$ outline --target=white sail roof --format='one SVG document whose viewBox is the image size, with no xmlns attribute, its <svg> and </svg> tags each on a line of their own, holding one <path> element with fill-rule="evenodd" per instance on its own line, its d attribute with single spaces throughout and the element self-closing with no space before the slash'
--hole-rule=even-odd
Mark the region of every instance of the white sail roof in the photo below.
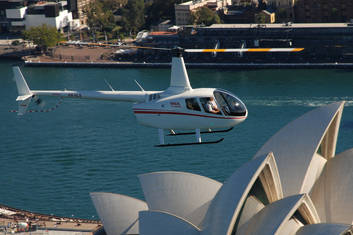
<svg viewBox="0 0 353 235">
<path fill-rule="evenodd" d="M 162 211 L 170 213 L 183 218 L 198 226 L 200 225 L 208 209 L 210 201 L 212 200 L 218 191 L 222 184 L 216 181 L 206 177 L 190 173 L 167 171 L 165 172 L 156 172 L 139 175 L 139 179 L 145 196 L 146 201 L 150 210 Z"/>
<path fill-rule="evenodd" d="M 335 224 L 319 223 L 321 224 L 316 224 L 306 225 L 302 227 L 297 231 L 295 235 L 344 235 L 349 235 L 353 233 L 353 229 L 351 225 L 341 224 Z"/>
<path fill-rule="evenodd" d="M 153 211 L 144 211 L 140 212 L 140 233 L 144 235 L 180 235 L 184 234 L 191 235 L 199 235 L 199 229 L 194 225 L 182 218 L 172 214 L 165 212 L 157 211 Z"/>
<path fill-rule="evenodd" d="M 108 193 L 102 192 L 94 192 L 90 194 L 93 202 L 97 212 L 102 222 L 107 235 L 134 234 L 139 234 L 139 228 L 138 215 L 139 211 L 146 210 L 148 209 L 147 204 L 143 201 L 134 198 L 119 194 Z"/>
<path fill-rule="evenodd" d="M 288 225 L 294 214 L 301 206 L 305 206 L 305 215 L 307 216 L 308 222 L 314 223 L 318 223 L 320 221 L 318 216 L 312 203 L 309 197 L 304 194 L 300 195 L 290 196 L 278 201 L 268 205 L 258 213 L 254 216 L 246 223 L 239 228 L 236 234 L 241 235 L 245 234 L 248 235 L 256 235 L 260 234 L 265 235 L 273 235 L 288 234 L 288 228 L 294 227 Z"/>
<path fill-rule="evenodd" d="M 231 234 L 235 225 L 236 220 L 242 208 L 253 185 L 265 168 L 269 169 L 267 182 L 271 182 L 271 186 L 272 194 L 268 192 L 270 202 L 277 200 L 282 198 L 282 192 L 276 165 L 272 154 L 266 154 L 255 159 L 247 163 L 243 166 L 235 171 L 226 181 L 213 200 L 204 221 L 202 234 L 215 234 L 220 235 Z"/>
<path fill-rule="evenodd" d="M 332 158 L 335 153 L 338 130 L 342 113 L 344 102 L 338 102 L 315 109 L 305 114 L 291 122 L 284 127 L 268 140 L 257 153 L 254 158 L 259 157 L 271 151 L 274 153 L 280 176 L 283 189 L 284 196 L 299 194 L 309 192 L 313 184 L 319 175 L 327 159 Z M 322 153 L 317 154 L 318 150 Z"/>
<path fill-rule="evenodd" d="M 322 174 L 314 186 L 310 195 L 323 222 L 330 223 L 336 223 L 353 224 L 353 152 L 353 148 L 339 154 L 334 158 L 328 161 L 324 169 Z"/>
</svg>

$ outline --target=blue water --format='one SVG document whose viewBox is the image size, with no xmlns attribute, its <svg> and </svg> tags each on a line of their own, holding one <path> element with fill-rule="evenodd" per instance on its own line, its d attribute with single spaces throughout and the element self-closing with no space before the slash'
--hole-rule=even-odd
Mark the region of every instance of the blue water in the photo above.
<svg viewBox="0 0 353 235">
<path fill-rule="evenodd" d="M 47 113 L 34 113 L 19 117 L 8 110 L 18 109 L 15 100 L 17 96 L 16 86 L 12 78 L 11 65 L 14 61 L 0 61 L 0 203 L 24 209 L 42 213 L 88 218 L 98 218 L 89 196 L 89 192 L 100 191 L 120 193 L 143 199 L 137 175 L 149 172 L 170 170 L 191 172 L 223 181 L 237 168 L 250 159 L 269 137 L 291 120 L 318 106 L 341 100 L 347 100 L 342 120 L 337 152 L 353 147 L 353 71 L 343 70 L 256 70 L 246 71 L 224 70 L 189 70 L 189 76 L 193 87 L 216 87 L 226 89 L 234 93 L 244 101 L 249 111 L 249 118 L 230 132 L 218 135 L 203 135 L 204 141 L 225 137 L 222 143 L 214 145 L 190 146 L 167 148 L 154 148 L 153 144 L 158 144 L 157 130 L 137 125 L 130 104 L 126 103 L 66 99 L 57 110 Z M 166 69 L 111 69 L 89 68 L 38 68 L 24 67 L 22 70 L 31 89 L 78 89 L 109 90 L 103 79 L 107 79 L 116 90 L 138 90 L 134 78 L 147 90 L 162 90 L 168 86 L 170 71 Z M 166 142 L 194 141 L 194 136 L 166 137 Z M 47 108 L 56 104 L 56 98 L 44 98 Z"/>
</svg>

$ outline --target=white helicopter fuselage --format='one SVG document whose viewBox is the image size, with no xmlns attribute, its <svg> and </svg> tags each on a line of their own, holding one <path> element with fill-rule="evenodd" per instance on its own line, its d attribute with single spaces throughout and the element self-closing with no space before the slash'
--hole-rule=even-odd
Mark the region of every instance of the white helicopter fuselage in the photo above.
<svg viewBox="0 0 353 235">
<path fill-rule="evenodd" d="M 244 104 L 238 99 L 239 104 L 243 107 L 243 112 L 236 115 L 229 115 L 222 109 L 217 113 L 208 112 L 206 105 L 206 100 L 210 97 L 214 97 L 214 92 L 219 90 L 212 88 L 200 88 L 198 89 L 194 89 L 174 95 L 168 94 L 168 91 L 153 95 L 149 95 L 152 97 L 147 102 L 134 104 L 133 107 L 133 111 L 139 124 L 150 127 L 168 129 L 189 129 L 228 128 L 233 127 L 246 119 L 248 114 Z M 187 101 L 189 101 L 193 100 L 197 108 L 191 109 L 187 107 Z M 222 105 L 217 102 L 218 107 Z"/>
</svg>

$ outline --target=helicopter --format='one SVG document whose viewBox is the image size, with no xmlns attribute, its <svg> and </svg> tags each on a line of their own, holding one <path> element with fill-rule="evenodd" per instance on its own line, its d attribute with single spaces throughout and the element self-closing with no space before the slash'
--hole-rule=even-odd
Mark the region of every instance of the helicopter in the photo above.
<svg viewBox="0 0 353 235">
<path fill-rule="evenodd" d="M 225 49 L 190 49 L 174 48 L 171 66 L 170 86 L 165 90 L 161 91 L 145 91 L 139 83 L 135 80 L 141 91 L 116 91 L 108 84 L 110 91 L 91 91 L 69 90 L 31 90 L 28 85 L 19 67 L 14 65 L 13 70 L 18 92 L 18 106 L 17 115 L 25 115 L 32 100 L 37 104 L 41 103 L 40 96 L 52 96 L 62 98 L 91 99 L 95 100 L 118 101 L 133 102 L 132 109 L 138 123 L 144 126 L 152 127 L 158 129 L 159 143 L 156 147 L 162 147 L 205 144 L 212 144 L 221 142 L 224 138 L 219 139 L 215 141 L 202 141 L 201 134 L 211 133 L 228 132 L 236 125 L 244 121 L 248 115 L 248 111 L 243 101 L 229 91 L 217 88 L 192 88 L 189 79 L 182 54 L 185 52 L 205 52 L 209 53 L 226 52 L 294 52 L 301 51 L 303 48 L 253 48 Z M 186 135 L 195 134 L 196 142 L 178 143 L 166 144 L 164 130 L 170 130 L 169 136 Z M 185 132 L 177 133 L 173 130 L 196 130 L 193 132 Z M 147 47 L 138 47 L 145 49 Z"/>
</svg>

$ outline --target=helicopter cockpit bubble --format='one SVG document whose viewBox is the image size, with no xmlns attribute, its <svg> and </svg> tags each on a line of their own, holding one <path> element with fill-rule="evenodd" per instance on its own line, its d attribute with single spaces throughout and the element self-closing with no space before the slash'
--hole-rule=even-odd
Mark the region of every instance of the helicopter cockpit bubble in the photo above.
<svg viewBox="0 0 353 235">
<path fill-rule="evenodd" d="M 214 91 L 214 94 L 216 101 L 220 107 L 220 108 L 226 116 L 244 116 L 247 114 L 247 110 L 245 104 L 238 98 L 230 93 L 223 90 L 218 89 Z"/>
</svg>

